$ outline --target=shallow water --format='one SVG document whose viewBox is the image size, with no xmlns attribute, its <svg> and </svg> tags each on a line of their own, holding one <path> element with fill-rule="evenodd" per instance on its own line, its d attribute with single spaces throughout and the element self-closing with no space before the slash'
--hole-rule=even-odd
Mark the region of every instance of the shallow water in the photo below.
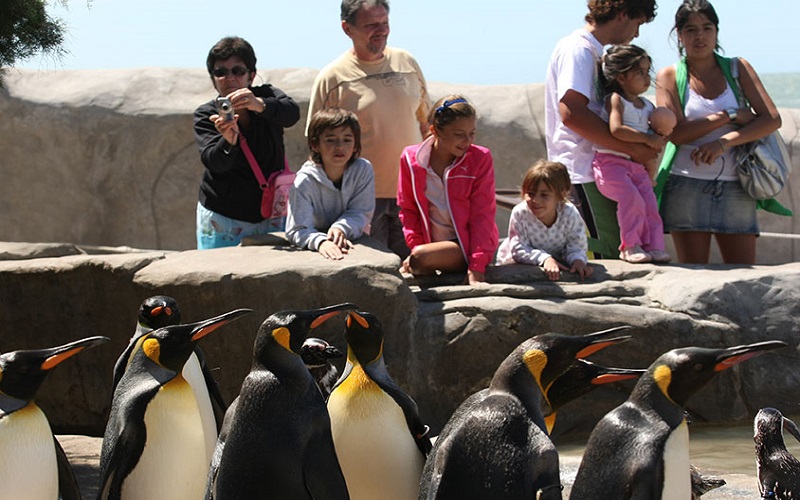
<svg viewBox="0 0 800 500">
<path fill-rule="evenodd" d="M 739 425 L 724 425 L 694 424 L 689 427 L 690 431 L 690 454 L 692 463 L 703 470 L 718 473 L 756 475 L 755 456 L 752 425 L 747 424 Z M 581 454 L 586 441 L 570 441 L 556 444 L 560 454 L 576 456 Z M 788 433 L 784 433 L 784 438 L 787 449 L 794 455 L 800 458 L 800 443 Z M 792 420 L 799 422 L 795 416 Z"/>
</svg>

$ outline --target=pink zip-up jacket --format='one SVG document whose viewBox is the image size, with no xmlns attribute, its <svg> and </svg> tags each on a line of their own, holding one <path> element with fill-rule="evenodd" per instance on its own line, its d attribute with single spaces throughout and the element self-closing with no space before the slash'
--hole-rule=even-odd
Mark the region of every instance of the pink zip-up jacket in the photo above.
<svg viewBox="0 0 800 500">
<path fill-rule="evenodd" d="M 493 161 L 490 150 L 481 146 L 471 145 L 467 152 L 444 172 L 444 181 L 449 210 L 463 254 L 470 270 L 485 274 L 485 268 L 493 259 L 499 240 L 499 234 L 495 221 L 496 206 Z M 417 154 L 423 143 L 404 148 L 400 161 L 397 199 L 406 243 L 411 250 L 418 245 L 431 242 L 429 206 L 426 196 L 426 168 L 417 161 Z"/>
</svg>

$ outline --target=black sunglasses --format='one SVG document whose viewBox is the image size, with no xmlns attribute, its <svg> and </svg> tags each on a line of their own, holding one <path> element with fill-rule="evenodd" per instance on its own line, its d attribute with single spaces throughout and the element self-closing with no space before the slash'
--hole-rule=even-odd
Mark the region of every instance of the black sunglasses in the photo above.
<svg viewBox="0 0 800 500">
<path fill-rule="evenodd" d="M 212 75 L 219 78 L 227 77 L 231 73 L 237 77 L 243 76 L 248 73 L 250 73 L 248 69 L 242 66 L 236 66 L 230 69 L 224 68 L 216 68 L 212 71 Z"/>
</svg>

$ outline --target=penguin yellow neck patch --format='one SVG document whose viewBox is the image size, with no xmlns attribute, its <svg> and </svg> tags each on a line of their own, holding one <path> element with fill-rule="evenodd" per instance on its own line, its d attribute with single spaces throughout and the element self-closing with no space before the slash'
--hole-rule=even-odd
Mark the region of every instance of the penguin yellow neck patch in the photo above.
<svg viewBox="0 0 800 500">
<path fill-rule="evenodd" d="M 541 375 L 547 364 L 547 355 L 541 350 L 534 349 L 524 352 L 523 357 L 523 361 L 535 379 L 538 385 L 541 387 Z"/>
<path fill-rule="evenodd" d="M 285 327 L 281 327 L 273 330 L 272 335 L 276 342 L 287 350 L 292 352 L 290 344 L 291 334 L 289 330 Z"/>
<path fill-rule="evenodd" d="M 157 339 L 150 338 L 146 338 L 142 343 L 142 349 L 146 356 L 154 362 L 160 365 L 160 345 Z"/>
<path fill-rule="evenodd" d="M 661 391 L 671 402 L 672 400 L 669 395 L 668 390 L 669 386 L 671 382 L 671 370 L 668 366 L 664 365 L 659 365 L 654 369 L 653 374 L 653 378 L 657 385 Z"/>
</svg>

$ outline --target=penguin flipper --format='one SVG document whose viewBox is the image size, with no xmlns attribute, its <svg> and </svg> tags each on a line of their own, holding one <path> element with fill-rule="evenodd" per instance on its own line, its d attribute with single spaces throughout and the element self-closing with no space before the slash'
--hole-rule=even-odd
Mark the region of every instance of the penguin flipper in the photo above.
<svg viewBox="0 0 800 500">
<path fill-rule="evenodd" d="M 206 362 L 206 359 L 200 347 L 195 344 L 194 351 L 200 365 L 208 392 L 211 399 L 218 432 L 221 430 L 223 422 L 228 406 L 223 397 L 219 386 Z"/>
<path fill-rule="evenodd" d="M 97 500 L 118 500 L 121 496 L 122 484 L 138 462 L 146 444 L 147 434 L 144 418 L 147 407 L 160 389 L 162 385 L 176 376 L 175 372 L 156 366 L 150 366 L 139 371 L 128 369 L 120 381 L 118 389 L 122 396 L 115 395 L 102 445 L 100 465 L 101 469 L 101 481 Z"/>
<path fill-rule="evenodd" d="M 420 452 L 426 457 L 433 447 L 428 436 L 430 428 L 422 422 L 416 402 L 392 380 L 385 369 L 385 365 L 382 359 L 378 364 L 371 364 L 364 367 L 365 372 L 388 394 L 392 397 L 402 410 L 409 430 Z"/>
<path fill-rule="evenodd" d="M 73 471 L 66 454 L 56 437 L 53 437 L 56 455 L 58 476 L 59 494 L 62 500 L 81 500 L 81 494 Z"/>
<path fill-rule="evenodd" d="M 308 443 L 303 461 L 303 471 L 306 488 L 314 500 L 346 500 L 350 499 L 345 479 L 335 453 L 330 426 L 315 434 Z"/>
<path fill-rule="evenodd" d="M 228 408 L 222 423 L 212 457 L 207 478 L 206 492 L 203 500 L 213 500 L 214 496 L 214 489 L 224 448 L 233 422 L 236 420 L 236 412 L 239 400 L 238 395 Z"/>
</svg>

